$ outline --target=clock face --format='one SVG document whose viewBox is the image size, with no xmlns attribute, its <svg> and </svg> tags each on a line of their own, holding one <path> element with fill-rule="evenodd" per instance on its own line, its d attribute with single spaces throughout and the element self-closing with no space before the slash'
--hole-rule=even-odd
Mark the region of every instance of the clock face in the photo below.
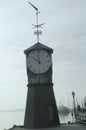
<svg viewBox="0 0 86 130">
<path fill-rule="evenodd" d="M 27 66 L 31 72 L 38 74 L 44 73 L 45 72 L 50 68 L 51 64 L 51 57 L 47 51 L 43 50 L 34 50 L 30 52 L 27 57 Z"/>
</svg>

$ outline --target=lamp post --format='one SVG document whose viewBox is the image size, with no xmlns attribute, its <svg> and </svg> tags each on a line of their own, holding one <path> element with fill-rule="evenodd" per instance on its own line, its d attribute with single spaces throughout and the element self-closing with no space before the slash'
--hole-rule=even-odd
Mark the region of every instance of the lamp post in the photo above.
<svg viewBox="0 0 86 130">
<path fill-rule="evenodd" d="M 72 94 L 73 100 L 74 110 L 75 120 L 76 122 L 76 112 L 75 101 L 75 92 L 73 90 Z"/>
</svg>

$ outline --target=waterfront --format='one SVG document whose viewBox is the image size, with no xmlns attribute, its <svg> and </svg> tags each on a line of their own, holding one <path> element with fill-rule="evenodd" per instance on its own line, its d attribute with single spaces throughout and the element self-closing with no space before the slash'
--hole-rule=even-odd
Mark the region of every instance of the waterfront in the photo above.
<svg viewBox="0 0 86 130">
<path fill-rule="evenodd" d="M 23 125 L 24 119 L 24 111 L 20 111 L 18 112 L 8 112 L 0 113 L 0 122 L 1 122 L 0 126 L 0 130 L 2 130 L 10 128 L 14 125 Z M 70 120 L 70 122 L 74 121 L 71 116 L 71 114 L 67 114 L 69 115 L 59 115 L 60 121 L 62 123 L 68 123 Z"/>
<path fill-rule="evenodd" d="M 23 125 L 24 120 L 23 122 L 24 119 L 24 112 L 20 111 L 18 112 L 8 112 L 0 113 L 0 123 L 1 121 L 0 126 L 0 130 L 2 130 L 10 128 L 14 125 Z"/>
<path fill-rule="evenodd" d="M 59 118 L 61 123 L 65 123 L 72 122 L 73 124 L 74 120 L 75 122 L 74 117 L 71 116 L 71 113 L 70 113 L 66 115 L 63 115 L 59 114 Z"/>
</svg>

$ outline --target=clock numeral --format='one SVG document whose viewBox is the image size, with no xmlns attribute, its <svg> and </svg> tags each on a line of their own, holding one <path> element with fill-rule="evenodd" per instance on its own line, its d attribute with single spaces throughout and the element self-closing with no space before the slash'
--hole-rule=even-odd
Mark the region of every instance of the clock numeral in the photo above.
<svg viewBox="0 0 86 130">
<path fill-rule="evenodd" d="M 37 72 L 35 71 L 37 70 L 33 69 L 34 72 Z"/>
<path fill-rule="evenodd" d="M 51 62 L 49 59 L 47 62 Z"/>
<path fill-rule="evenodd" d="M 51 65 L 47 65 L 47 69 L 49 66 Z"/>
<path fill-rule="evenodd" d="M 31 64 L 29 67 L 30 68 L 32 68 Z"/>
<path fill-rule="evenodd" d="M 39 70 L 39 75 L 40 73 L 40 68 Z"/>
</svg>

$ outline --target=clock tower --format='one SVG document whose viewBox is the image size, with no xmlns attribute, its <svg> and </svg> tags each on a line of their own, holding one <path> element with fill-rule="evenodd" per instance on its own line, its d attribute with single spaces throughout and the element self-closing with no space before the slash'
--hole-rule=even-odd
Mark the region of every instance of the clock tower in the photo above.
<svg viewBox="0 0 86 130">
<path fill-rule="evenodd" d="M 39 40 L 39 33 L 40 35 L 39 27 L 44 24 L 40 24 L 39 26 L 38 21 L 38 8 L 37 8 L 33 5 L 30 3 L 29 3 L 31 6 L 35 8 L 37 17 L 37 25 L 33 25 L 37 28 L 37 31 L 35 32 L 37 36 L 37 43 L 30 47 L 25 50 L 24 51 L 24 52 L 26 56 L 26 63 L 27 77 L 28 81 L 27 88 L 28 86 L 27 97 L 25 113 L 24 126 L 26 128 L 39 128 L 48 127 L 59 126 L 60 124 L 59 119 L 58 112 L 55 99 L 53 88 L 52 73 L 53 69 L 52 68 L 52 57 L 53 49 L 40 43 Z"/>
<path fill-rule="evenodd" d="M 29 48 L 24 51 L 24 52 L 26 55 L 26 65 L 27 71 L 28 83 L 27 88 L 28 86 L 27 98 L 25 114 L 24 126 L 28 128 L 29 127 L 35 128 L 36 127 L 48 127 L 57 126 L 59 125 L 59 121 L 58 112 L 57 110 L 55 98 L 53 89 L 52 74 L 52 57 L 53 49 L 50 48 L 40 43 L 36 43 L 36 44 Z"/>
</svg>

